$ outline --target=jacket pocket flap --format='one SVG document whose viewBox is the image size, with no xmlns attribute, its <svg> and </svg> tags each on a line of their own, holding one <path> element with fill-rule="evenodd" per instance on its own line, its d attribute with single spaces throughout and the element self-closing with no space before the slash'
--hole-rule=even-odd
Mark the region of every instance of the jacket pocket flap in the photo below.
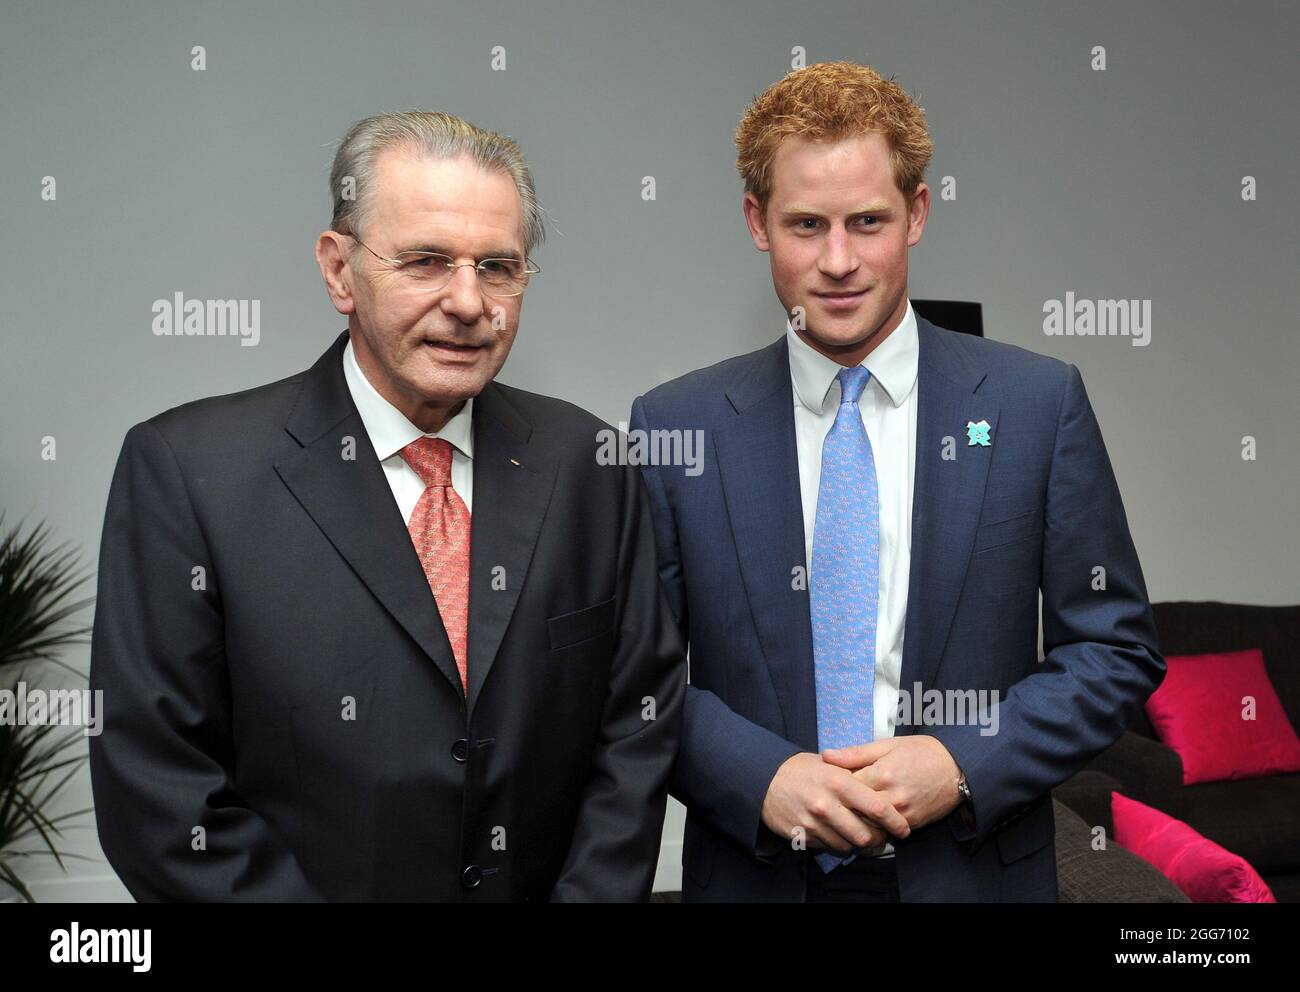
<svg viewBox="0 0 1300 992">
<path fill-rule="evenodd" d="M 547 621 L 551 650 L 555 650 L 592 638 L 609 631 L 613 627 L 615 616 L 616 596 L 589 607 L 550 618 Z"/>
<path fill-rule="evenodd" d="M 1013 517 L 982 524 L 978 528 L 972 553 L 976 553 L 1016 542 L 1031 536 L 1041 529 L 1041 515 L 1037 508 Z"/>
</svg>

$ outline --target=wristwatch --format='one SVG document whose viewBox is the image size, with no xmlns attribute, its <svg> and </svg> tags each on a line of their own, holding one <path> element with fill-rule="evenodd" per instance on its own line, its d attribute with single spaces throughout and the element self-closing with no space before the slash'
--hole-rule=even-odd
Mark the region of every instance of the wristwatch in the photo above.
<svg viewBox="0 0 1300 992">
<path fill-rule="evenodd" d="M 971 793 L 964 773 L 963 772 L 957 786 L 961 802 L 968 805 L 971 803 Z"/>
<path fill-rule="evenodd" d="M 972 829 L 976 828 L 975 819 L 971 794 L 965 774 L 958 768 L 961 776 L 958 783 L 959 801 L 957 809 L 960 816 L 964 823 Z"/>
</svg>

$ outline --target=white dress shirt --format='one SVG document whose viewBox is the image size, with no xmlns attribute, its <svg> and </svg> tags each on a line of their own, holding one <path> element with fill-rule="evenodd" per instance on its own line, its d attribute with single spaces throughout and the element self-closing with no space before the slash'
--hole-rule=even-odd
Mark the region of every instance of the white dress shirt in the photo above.
<svg viewBox="0 0 1300 992">
<path fill-rule="evenodd" d="M 909 300 L 902 323 L 860 363 L 872 373 L 858 405 L 872 449 L 878 488 L 879 524 L 879 586 L 875 652 L 873 733 L 876 740 L 893 736 L 898 707 L 910 567 L 911 528 L 916 439 L 919 342 L 916 320 Z M 812 582 L 812 553 L 823 444 L 839 410 L 841 391 L 837 376 L 843 366 L 813 349 L 787 325 L 787 338 L 794 399 L 794 415 L 808 574 Z M 888 842 L 881 851 L 887 855 L 894 849 Z"/>
<path fill-rule="evenodd" d="M 422 436 L 442 438 L 452 445 L 451 485 L 472 515 L 473 456 L 472 397 L 466 400 L 461 410 L 446 423 L 440 431 L 429 433 L 421 431 L 379 393 L 366 377 L 356 360 L 350 339 L 342 355 L 343 369 L 347 385 L 404 520 L 408 523 L 415 507 L 426 487 L 424 482 L 399 454 L 405 446 Z"/>
</svg>

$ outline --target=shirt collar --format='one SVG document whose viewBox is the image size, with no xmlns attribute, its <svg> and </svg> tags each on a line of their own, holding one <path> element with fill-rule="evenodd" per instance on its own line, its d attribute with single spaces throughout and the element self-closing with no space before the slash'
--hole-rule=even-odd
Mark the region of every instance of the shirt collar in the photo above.
<svg viewBox="0 0 1300 992">
<path fill-rule="evenodd" d="M 468 398 L 459 412 L 447 421 L 441 430 L 431 433 L 423 432 L 382 396 L 367 379 L 356 360 L 351 339 L 344 348 L 343 369 L 348 388 L 378 457 L 382 461 L 398 453 L 410 443 L 423 436 L 445 439 L 454 447 L 468 457 L 473 458 L 473 441 L 472 418 L 473 398 Z"/>
<path fill-rule="evenodd" d="M 917 379 L 919 351 L 919 340 L 916 319 L 909 299 L 904 316 L 898 327 L 860 363 L 871 373 L 871 379 L 879 383 L 894 407 L 901 406 L 913 389 Z M 789 358 L 795 399 L 815 414 L 823 413 L 832 388 L 837 388 L 837 376 L 843 366 L 815 350 L 798 335 L 787 320 L 787 335 Z"/>
</svg>

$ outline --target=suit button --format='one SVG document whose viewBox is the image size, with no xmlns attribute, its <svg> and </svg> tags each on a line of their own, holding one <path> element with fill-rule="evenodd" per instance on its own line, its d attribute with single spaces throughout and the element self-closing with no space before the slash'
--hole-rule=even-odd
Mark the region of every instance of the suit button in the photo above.
<svg viewBox="0 0 1300 992">
<path fill-rule="evenodd" d="M 462 763 L 466 761 L 469 753 L 469 744 L 467 739 L 459 739 L 453 743 L 451 751 L 452 757 L 458 762 Z"/>
<path fill-rule="evenodd" d="M 463 870 L 461 882 L 463 886 L 468 889 L 472 889 L 478 886 L 482 878 L 482 869 L 476 865 L 471 865 Z"/>
</svg>

